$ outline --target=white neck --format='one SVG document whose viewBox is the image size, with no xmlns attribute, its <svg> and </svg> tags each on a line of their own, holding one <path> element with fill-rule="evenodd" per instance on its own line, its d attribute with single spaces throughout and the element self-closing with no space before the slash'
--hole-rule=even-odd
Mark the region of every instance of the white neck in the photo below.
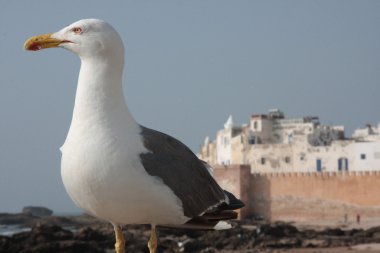
<svg viewBox="0 0 380 253">
<path fill-rule="evenodd" d="M 87 131 L 92 129 L 107 128 L 108 130 L 117 131 L 117 129 L 108 129 L 108 128 L 117 126 L 119 129 L 134 128 L 138 125 L 133 118 L 126 105 L 123 94 L 122 81 L 123 62 L 113 61 L 106 58 L 86 58 L 82 59 L 75 101 L 73 116 L 69 134 L 73 131 L 80 129 Z"/>
</svg>

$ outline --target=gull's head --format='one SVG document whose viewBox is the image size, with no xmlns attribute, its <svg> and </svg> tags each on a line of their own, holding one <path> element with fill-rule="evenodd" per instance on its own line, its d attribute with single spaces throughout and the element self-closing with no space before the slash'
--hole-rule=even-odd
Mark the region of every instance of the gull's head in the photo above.
<svg viewBox="0 0 380 253">
<path fill-rule="evenodd" d="M 45 34 L 31 37 L 25 42 L 24 47 L 26 50 L 35 51 L 47 48 L 59 47 L 64 48 L 76 54 L 82 58 L 95 57 L 108 55 L 119 56 L 124 56 L 124 50 L 122 41 L 119 35 L 112 26 L 103 20 L 95 19 L 82 19 L 54 33 Z"/>
</svg>

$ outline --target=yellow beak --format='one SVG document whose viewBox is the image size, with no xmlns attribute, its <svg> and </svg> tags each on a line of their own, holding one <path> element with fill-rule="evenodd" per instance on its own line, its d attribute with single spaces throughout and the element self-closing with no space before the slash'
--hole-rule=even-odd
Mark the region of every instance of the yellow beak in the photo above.
<svg viewBox="0 0 380 253">
<path fill-rule="evenodd" d="M 61 40 L 54 38 L 51 37 L 52 33 L 49 34 L 45 34 L 31 37 L 24 43 L 24 49 L 27 50 L 31 51 L 35 51 L 47 48 L 58 47 L 61 43 L 71 42 L 66 40 Z"/>
</svg>

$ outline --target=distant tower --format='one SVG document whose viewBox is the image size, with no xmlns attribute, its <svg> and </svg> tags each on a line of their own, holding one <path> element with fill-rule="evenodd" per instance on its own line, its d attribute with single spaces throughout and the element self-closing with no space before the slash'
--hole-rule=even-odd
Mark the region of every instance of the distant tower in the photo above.
<svg viewBox="0 0 380 253">
<path fill-rule="evenodd" d="M 224 125 L 224 129 L 220 130 L 217 134 L 216 144 L 217 156 L 217 163 L 219 164 L 230 165 L 232 161 L 232 139 L 239 131 L 237 131 L 237 127 L 234 126 L 232 115 L 230 115 Z"/>
<path fill-rule="evenodd" d="M 210 143 L 210 139 L 209 136 L 206 136 L 204 141 L 204 145 L 208 145 Z"/>
<path fill-rule="evenodd" d="M 233 120 L 232 115 L 229 115 L 229 116 L 225 124 L 224 123 L 224 128 L 227 129 L 231 129 L 233 126 Z"/>
</svg>

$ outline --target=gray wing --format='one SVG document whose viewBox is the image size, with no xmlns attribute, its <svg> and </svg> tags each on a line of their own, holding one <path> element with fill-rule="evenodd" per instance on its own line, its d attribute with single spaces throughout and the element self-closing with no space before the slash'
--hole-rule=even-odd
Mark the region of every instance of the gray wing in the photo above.
<svg viewBox="0 0 380 253">
<path fill-rule="evenodd" d="M 163 133 L 141 126 L 141 134 L 143 138 L 144 146 L 151 152 L 139 154 L 143 165 L 149 175 L 160 177 L 163 181 L 176 195 L 182 202 L 185 216 L 190 217 L 196 217 L 209 208 L 220 204 L 226 198 L 224 192 L 209 173 L 202 161 L 198 159 L 194 153 L 189 148 L 179 141 L 172 137 Z"/>
</svg>

